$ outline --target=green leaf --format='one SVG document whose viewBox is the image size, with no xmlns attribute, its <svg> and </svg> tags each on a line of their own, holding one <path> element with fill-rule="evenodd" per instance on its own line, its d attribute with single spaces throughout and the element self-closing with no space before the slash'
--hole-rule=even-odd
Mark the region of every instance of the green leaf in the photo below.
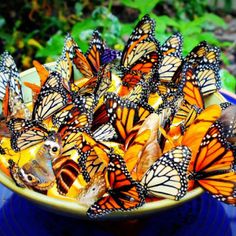
<svg viewBox="0 0 236 236">
<path fill-rule="evenodd" d="M 224 69 L 223 68 L 220 72 L 221 75 L 222 87 L 223 88 L 233 93 L 236 93 L 236 78 L 226 70 Z"/>
<path fill-rule="evenodd" d="M 141 12 L 141 16 L 145 14 L 150 13 L 154 8 L 160 1 L 158 0 L 153 1 L 151 0 L 144 1 L 142 0 L 122 0 L 121 3 L 126 6 L 132 8 L 139 10 Z"/>
<path fill-rule="evenodd" d="M 221 59 L 225 65 L 230 65 L 230 61 L 227 56 L 223 53 L 221 53 Z"/>
<path fill-rule="evenodd" d="M 204 22 L 209 22 L 215 25 L 215 26 L 219 26 L 225 28 L 227 27 L 227 25 L 223 19 L 223 18 L 220 17 L 215 14 L 211 13 L 205 13 L 204 16 L 201 17 Z"/>
<path fill-rule="evenodd" d="M 49 56 L 55 59 L 56 59 L 56 57 L 60 55 L 64 44 L 64 36 L 61 35 L 61 32 L 57 32 L 59 33 L 54 34 L 47 42 L 45 47 L 39 49 L 36 54 L 36 57 L 47 57 Z"/>
<path fill-rule="evenodd" d="M 83 6 L 81 3 L 77 2 L 75 5 L 75 12 L 77 16 L 82 16 L 83 12 L 82 14 Z"/>
</svg>

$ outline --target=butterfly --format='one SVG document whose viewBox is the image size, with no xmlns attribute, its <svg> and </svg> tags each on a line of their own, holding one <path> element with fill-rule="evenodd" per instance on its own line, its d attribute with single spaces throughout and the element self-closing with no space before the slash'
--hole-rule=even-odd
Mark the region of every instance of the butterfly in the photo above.
<svg viewBox="0 0 236 236">
<path fill-rule="evenodd" d="M 142 178 L 141 183 L 144 187 L 148 194 L 158 197 L 162 197 L 175 200 L 179 200 L 181 198 L 186 194 L 188 186 L 187 170 L 191 156 L 191 150 L 186 146 L 177 146 L 168 152 L 164 154 L 149 168 Z"/>
<path fill-rule="evenodd" d="M 106 176 L 108 184 L 109 184 L 107 192 L 88 209 L 87 214 L 90 218 L 94 218 L 99 217 L 114 211 L 126 211 L 134 209 L 139 207 L 144 204 L 145 197 L 145 193 L 143 187 L 137 182 L 132 179 L 129 173 L 126 168 L 125 163 L 119 155 L 111 154 L 110 157 L 110 161 L 107 168 Z"/>
<path fill-rule="evenodd" d="M 105 178 L 103 174 L 99 173 L 93 176 L 93 177 L 90 181 L 85 187 L 79 194 L 78 198 L 77 198 L 79 203 L 84 205 L 88 207 L 95 203 L 99 198 L 101 198 L 106 191 L 106 187 Z"/>
<path fill-rule="evenodd" d="M 200 72 L 197 67 L 197 69 L 188 64 L 186 64 L 183 71 L 184 77 L 183 82 L 182 80 L 183 85 L 182 89 L 184 97 L 183 97 L 185 101 L 192 105 L 195 105 L 200 108 L 205 108 L 202 91 L 200 85 L 200 83 L 198 79 L 198 76 Z M 200 65 L 199 69 L 201 67 Z"/>
<path fill-rule="evenodd" d="M 167 130 L 165 138 L 163 152 L 167 152 L 172 148 L 175 146 L 182 145 L 188 146 L 191 150 L 193 156 L 197 154 L 202 139 L 206 134 L 210 126 L 219 118 L 221 114 L 221 110 L 220 106 L 215 104 L 216 105 L 211 105 L 202 111 L 196 117 L 189 126 L 183 133 L 178 131 L 176 139 L 173 135 L 170 137 Z M 190 164 L 191 166 L 191 161 Z"/>
<path fill-rule="evenodd" d="M 216 74 L 218 74 L 219 68 L 220 56 L 220 52 L 219 48 L 208 45 L 206 41 L 202 41 L 189 52 L 189 54 L 182 60 L 182 64 L 181 65 L 177 70 L 174 76 L 173 77 L 173 82 L 178 83 L 182 80 L 182 71 L 185 65 L 187 64 L 191 65 L 192 68 L 197 68 L 200 64 L 212 67 L 216 72 Z M 216 88 L 220 88 L 220 82 L 218 79 L 218 75 L 217 77 L 216 84 Z"/>
<path fill-rule="evenodd" d="M 123 99 L 113 93 L 109 93 L 105 94 L 105 101 L 107 109 L 109 120 L 113 125 L 116 130 L 117 134 L 120 137 L 117 139 L 125 140 L 128 135 L 128 134 L 133 127 L 140 121 L 144 120 L 148 115 L 154 112 L 153 108 L 147 104 L 146 103 L 138 104 L 132 102 L 127 99 Z"/>
<path fill-rule="evenodd" d="M 36 156 L 26 163 L 21 167 L 11 159 L 9 159 L 9 163 L 10 173 L 14 181 L 16 182 L 17 186 L 31 188 L 38 191 L 44 191 L 50 189 L 54 185 L 55 181 L 55 176 L 52 167 L 52 163 L 53 159 L 60 155 L 61 149 L 60 143 L 57 139 L 55 140 L 47 139 L 36 154 Z"/>
<path fill-rule="evenodd" d="M 41 122 L 46 119 L 50 117 L 54 114 L 62 109 L 71 102 L 71 96 L 69 92 L 63 85 L 63 79 L 60 74 L 54 71 L 53 72 L 52 71 L 41 89 L 36 102 L 34 105 L 32 116 L 32 119 Z"/>
<path fill-rule="evenodd" d="M 4 52 L 2 55 L 2 60 L 0 63 L 0 78 L 2 78 L 2 83 L 0 80 L 0 98 L 3 102 L 2 105 L 3 115 L 8 119 L 12 117 L 17 118 L 21 118 L 30 119 L 31 115 L 29 110 L 26 106 L 24 102 L 22 91 L 22 87 L 21 82 L 20 75 L 18 71 L 15 63 L 12 57 L 8 52 Z M 6 91 L 2 92 L 1 93 L 1 88 Z"/>
<path fill-rule="evenodd" d="M 228 142 L 235 146 L 236 144 L 236 105 L 231 105 L 229 106 L 223 110 L 221 116 L 219 120 L 222 124 L 222 125 L 224 132 L 226 138 Z"/>
<path fill-rule="evenodd" d="M 160 146 L 158 142 L 159 133 L 160 119 L 156 113 L 151 113 L 145 120 L 141 125 L 137 133 L 132 142 L 127 144 L 127 139 L 125 145 L 125 150 L 124 159 L 126 162 L 127 167 L 130 171 L 131 175 L 135 180 L 140 181 L 147 170 L 157 159 L 161 157 L 162 153 Z M 133 161 L 134 164 L 131 166 L 132 162 L 128 161 L 133 159 L 136 158 L 136 163 Z M 132 135 L 133 128 L 128 137 L 128 138 Z"/>
<path fill-rule="evenodd" d="M 81 171 L 85 181 L 88 182 L 98 173 L 104 173 L 108 165 L 109 161 L 108 152 L 109 154 L 110 148 L 98 141 L 95 141 L 92 137 L 87 134 L 83 134 L 85 141 L 81 146 L 79 150 L 79 154 L 78 163 L 81 168 Z"/>
<path fill-rule="evenodd" d="M 22 98 L 23 97 L 21 89 L 21 82 L 18 70 L 15 63 L 13 57 L 9 54 L 10 53 L 6 51 L 1 55 L 0 68 L 0 99 L 2 100 L 5 94 L 5 90 L 8 83 L 11 88 L 12 86 L 13 91 L 15 91 L 16 95 Z"/>
<path fill-rule="evenodd" d="M 61 140 L 61 155 L 54 159 L 52 163 L 53 168 L 55 175 L 57 184 L 57 188 L 58 192 L 62 195 L 66 195 L 76 179 L 81 172 L 81 168 L 78 165 L 77 161 L 79 153 L 78 150 L 81 146 L 85 140 L 84 139 L 83 132 L 81 132 L 69 126 L 64 125 L 58 129 L 58 135 L 60 136 Z"/>
<path fill-rule="evenodd" d="M 131 34 L 127 42 L 122 54 L 121 59 L 120 66 L 123 72 L 122 80 L 122 84 L 119 90 L 119 95 L 122 96 L 127 95 L 140 80 L 143 79 L 148 80 L 152 73 L 152 69 L 156 67 L 160 59 L 159 48 L 159 44 L 156 40 L 154 36 L 155 28 L 155 22 L 146 14 L 138 23 Z"/>
<path fill-rule="evenodd" d="M 96 76 L 102 63 L 101 62 L 101 55 L 103 54 L 105 45 L 104 44 L 101 38 L 101 37 L 100 33 L 96 30 L 92 33 L 92 38 L 90 42 L 90 46 L 88 50 L 85 55 L 82 52 L 79 48 L 75 48 L 75 52 L 74 63 L 79 71 L 82 73 L 85 78 L 87 78 L 91 79 Z"/>
<path fill-rule="evenodd" d="M 180 33 L 175 33 L 166 40 L 166 42 L 162 45 L 160 49 L 163 56 L 161 63 L 161 64 L 158 70 L 159 80 L 162 82 L 171 82 L 175 73 L 181 64 L 182 62 L 182 44 L 183 39 Z"/>
<path fill-rule="evenodd" d="M 193 156 L 191 162 L 193 163 L 189 167 L 189 179 L 193 181 L 202 187 L 217 199 L 226 203 L 236 205 L 236 174 L 233 169 L 235 158 L 233 151 L 228 147 L 227 142 L 224 136 L 222 126 L 217 120 L 209 129 L 206 134 L 203 138 L 200 145 L 199 150 L 196 155 Z"/>
<path fill-rule="evenodd" d="M 15 151 L 17 152 L 23 150 L 47 140 L 48 137 L 52 137 L 56 134 L 54 133 L 56 132 L 47 130 L 44 126 L 40 125 L 37 121 L 33 121 L 29 120 L 29 121 L 22 119 L 11 119 L 7 124 L 9 129 L 11 133 L 11 148 Z"/>
</svg>

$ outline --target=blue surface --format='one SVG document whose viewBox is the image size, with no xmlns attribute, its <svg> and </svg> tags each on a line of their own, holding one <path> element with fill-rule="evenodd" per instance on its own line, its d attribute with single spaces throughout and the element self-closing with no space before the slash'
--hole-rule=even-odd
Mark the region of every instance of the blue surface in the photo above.
<svg viewBox="0 0 236 236">
<path fill-rule="evenodd" d="M 228 94 L 222 93 L 222 94 L 225 98 L 225 99 L 233 104 L 236 104 L 236 98 L 235 98 L 231 96 L 230 97 L 230 93 Z"/>
<path fill-rule="evenodd" d="M 0 236 L 25 236 L 29 235 L 52 236 L 63 236 L 96 235 L 115 236 L 120 235 L 124 236 L 141 235 L 149 236 L 154 235 L 163 236 L 185 236 L 189 235 L 194 236 L 219 235 L 232 236 L 234 231 L 236 234 L 236 208 L 221 203 L 214 199 L 206 193 L 195 199 L 173 209 L 144 218 L 130 220 L 110 222 L 112 221 L 96 222 L 88 221 L 61 216 L 42 209 L 30 202 L 15 194 L 1 185 L 0 190 L 1 201 L 0 204 Z"/>
</svg>

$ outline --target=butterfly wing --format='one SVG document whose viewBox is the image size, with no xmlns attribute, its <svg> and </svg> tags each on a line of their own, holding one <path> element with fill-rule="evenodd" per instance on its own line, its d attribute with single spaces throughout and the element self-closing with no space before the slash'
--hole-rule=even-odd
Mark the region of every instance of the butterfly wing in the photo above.
<svg viewBox="0 0 236 236">
<path fill-rule="evenodd" d="M 180 66 L 182 62 L 182 45 L 183 41 L 182 37 L 180 33 L 176 33 L 168 38 L 165 43 L 161 46 L 161 50 L 163 57 L 161 63 L 161 64 L 158 70 L 159 78 L 161 82 L 171 82 L 173 77 L 177 70 Z"/>
<path fill-rule="evenodd" d="M 114 211 L 125 211 L 134 209 L 140 206 L 144 203 L 144 199 L 145 195 L 144 190 L 141 185 L 133 180 L 130 175 L 125 166 L 125 164 L 121 157 L 114 154 L 110 156 L 110 162 L 108 166 L 107 173 L 107 177 L 110 187 L 107 193 L 104 194 L 102 198 L 101 198 L 88 209 L 87 215 L 91 218 L 99 217 Z"/>
<path fill-rule="evenodd" d="M 163 197 L 175 200 L 179 200 L 181 198 L 186 194 L 188 185 L 187 171 L 189 162 L 191 157 L 191 152 L 187 146 L 177 146 L 172 150 L 166 153 L 152 165 L 144 175 L 141 182 L 144 187 L 149 194 L 159 197 Z"/>
<path fill-rule="evenodd" d="M 122 96 L 127 95 L 132 89 L 143 77 L 148 77 L 145 79 L 149 79 L 152 69 L 156 67 L 160 59 L 159 48 L 159 44 L 156 40 L 154 36 L 155 28 L 155 22 L 146 14 L 139 22 L 130 36 L 125 48 L 122 54 L 121 61 L 120 65 L 124 73 L 123 77 L 121 78 L 122 84 L 119 91 L 119 95 Z"/>
</svg>

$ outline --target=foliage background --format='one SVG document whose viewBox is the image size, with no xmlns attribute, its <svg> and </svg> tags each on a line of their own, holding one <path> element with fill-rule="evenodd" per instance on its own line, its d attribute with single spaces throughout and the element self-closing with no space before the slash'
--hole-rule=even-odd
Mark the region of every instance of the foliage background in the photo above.
<svg viewBox="0 0 236 236">
<path fill-rule="evenodd" d="M 36 59 L 43 63 L 53 61 L 57 58 L 61 51 L 66 33 L 70 32 L 84 52 L 87 49 L 89 40 L 94 29 L 99 29 L 107 43 L 111 47 L 119 50 L 123 49 L 124 45 L 137 21 L 145 14 L 150 14 L 150 16 L 156 20 L 156 37 L 162 44 L 166 38 L 176 31 L 181 32 L 184 38 L 184 48 L 183 52 L 185 56 L 195 45 L 204 40 L 221 48 L 224 53 L 230 47 L 234 47 L 234 43 L 219 40 L 214 33 L 220 28 L 224 30 L 227 26 L 224 16 L 232 11 L 232 2 L 226 0 L 223 5 L 224 8 L 219 11 L 216 7 L 218 0 L 212 0 L 210 6 L 207 0 L 169 0 L 165 1 L 157 0 L 150 0 L 146 1 L 140 0 L 98 1 L 100 0 L 92 1 L 84 0 L 80 1 L 70 0 L 66 1 L 58 0 L 18 0 L 0 3 L 0 52 L 7 50 L 12 54 L 16 61 L 18 67 L 22 70 L 32 67 L 32 60 Z M 228 60 L 228 54 L 222 53 L 222 77 L 223 87 L 232 92 L 236 92 L 236 80 L 234 76 L 225 69 L 232 61 Z"/>
</svg>

